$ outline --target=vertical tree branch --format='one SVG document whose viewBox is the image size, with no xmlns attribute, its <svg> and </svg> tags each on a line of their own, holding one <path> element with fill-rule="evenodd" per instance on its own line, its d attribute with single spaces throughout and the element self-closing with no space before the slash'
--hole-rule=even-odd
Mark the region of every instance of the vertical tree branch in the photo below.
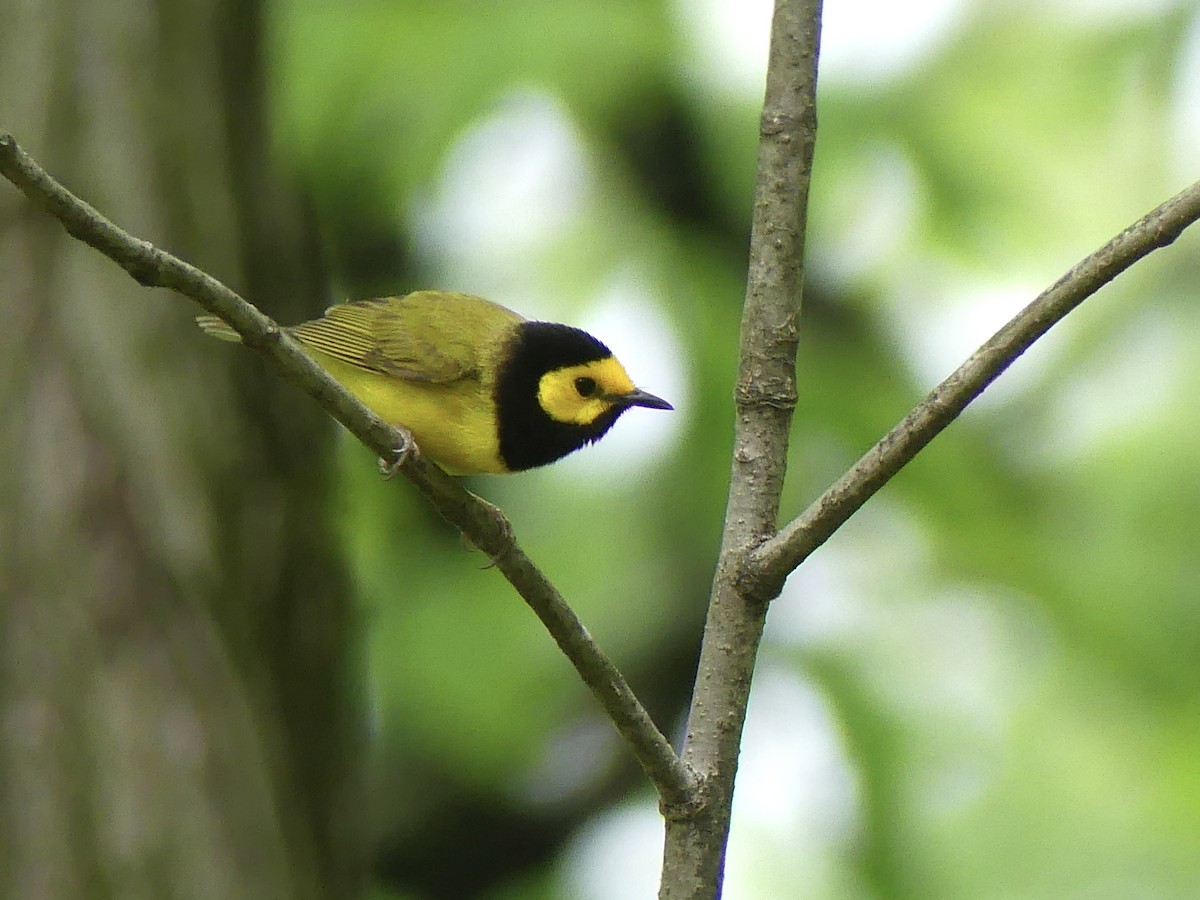
<svg viewBox="0 0 1200 900">
<path fill-rule="evenodd" d="M 709 608 L 683 758 L 702 780 L 705 804 L 696 814 L 667 819 L 661 899 L 713 897 L 720 889 L 736 768 L 754 666 L 770 597 L 746 595 L 738 586 L 737 575 L 747 555 L 774 533 L 786 465 L 789 431 L 796 398 L 795 365 L 802 286 L 807 197 L 816 130 L 815 99 L 821 6 L 820 0 L 777 0 L 773 21 L 760 138 L 748 284 L 742 323 L 739 375 L 736 387 L 736 432 L 724 534 Z"/>
</svg>

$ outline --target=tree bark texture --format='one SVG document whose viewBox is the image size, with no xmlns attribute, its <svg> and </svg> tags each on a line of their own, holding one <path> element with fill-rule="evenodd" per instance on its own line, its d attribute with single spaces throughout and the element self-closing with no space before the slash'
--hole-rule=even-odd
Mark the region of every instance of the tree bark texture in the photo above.
<svg viewBox="0 0 1200 900">
<path fill-rule="evenodd" d="M 243 354 L 222 352 L 195 331 L 189 308 L 162 292 L 147 292 L 12 191 L 0 193 L 0 300 L 5 322 L 0 334 L 0 678 L 0 896 L 26 898 L 347 898 L 359 891 L 366 861 L 358 790 L 360 721 L 350 596 L 325 523 L 327 468 L 333 430 L 318 410 Z M 262 6 L 199 0 L 2 0 L 0 15 L 0 118 L 68 185 L 89 197 L 113 219 L 202 265 L 284 320 L 309 316 L 325 304 L 303 208 L 270 171 L 261 74 Z"/>
<path fill-rule="evenodd" d="M 741 330 L 733 459 L 721 549 L 711 595 L 682 760 L 700 779 L 703 803 L 685 815 L 667 814 L 661 900 L 700 900 L 720 895 L 736 774 L 753 673 L 771 595 L 748 593 L 739 575 L 755 549 L 774 534 L 786 466 L 789 432 L 796 399 L 795 367 L 799 330 L 808 188 L 816 136 L 815 93 L 821 7 L 820 0 L 777 0 L 773 20 L 759 147 L 749 269 Z"/>
</svg>

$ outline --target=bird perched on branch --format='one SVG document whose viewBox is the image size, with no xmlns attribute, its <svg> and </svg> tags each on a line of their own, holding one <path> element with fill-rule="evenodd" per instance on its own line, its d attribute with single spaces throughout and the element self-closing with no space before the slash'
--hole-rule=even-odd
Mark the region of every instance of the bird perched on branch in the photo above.
<svg viewBox="0 0 1200 900">
<path fill-rule="evenodd" d="M 562 324 L 526 320 L 512 310 L 468 294 L 420 290 L 404 296 L 359 301 L 331 306 L 320 318 L 285 329 L 320 366 L 382 419 L 408 429 L 423 454 L 452 474 L 510 473 L 548 464 L 602 437 L 625 411 L 635 406 L 671 410 L 669 402 L 636 387 L 619 361 L 603 343 L 585 331 Z M 226 340 L 240 341 L 236 332 L 219 318 L 203 315 L 196 320 L 205 333 Z"/>
</svg>

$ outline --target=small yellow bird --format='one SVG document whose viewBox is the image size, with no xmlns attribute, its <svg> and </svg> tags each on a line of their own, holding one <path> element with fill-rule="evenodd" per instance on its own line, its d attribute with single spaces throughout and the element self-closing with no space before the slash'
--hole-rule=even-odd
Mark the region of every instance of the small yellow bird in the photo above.
<svg viewBox="0 0 1200 900">
<path fill-rule="evenodd" d="M 622 413 L 634 406 L 671 410 L 667 401 L 637 388 L 608 347 L 587 332 L 562 324 L 526 320 L 514 311 L 469 294 L 420 290 L 404 296 L 359 301 L 331 306 L 320 318 L 285 329 L 317 363 L 381 418 L 409 429 L 422 453 L 452 474 L 510 473 L 548 464 L 602 437 Z M 205 333 L 226 340 L 239 341 L 237 333 L 216 317 L 202 316 L 196 320 Z"/>
</svg>

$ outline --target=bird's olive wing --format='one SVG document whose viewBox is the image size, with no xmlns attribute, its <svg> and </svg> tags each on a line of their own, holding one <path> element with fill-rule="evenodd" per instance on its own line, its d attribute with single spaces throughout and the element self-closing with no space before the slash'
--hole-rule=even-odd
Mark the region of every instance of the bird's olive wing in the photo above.
<svg viewBox="0 0 1200 900">
<path fill-rule="evenodd" d="M 405 302 L 406 297 L 359 301 L 329 307 L 322 318 L 294 326 L 290 332 L 301 343 L 341 361 L 368 370 L 412 381 L 449 382 L 475 375 L 477 366 L 476 356 L 469 341 L 447 330 L 445 316 L 432 314 L 421 304 Z"/>
</svg>

